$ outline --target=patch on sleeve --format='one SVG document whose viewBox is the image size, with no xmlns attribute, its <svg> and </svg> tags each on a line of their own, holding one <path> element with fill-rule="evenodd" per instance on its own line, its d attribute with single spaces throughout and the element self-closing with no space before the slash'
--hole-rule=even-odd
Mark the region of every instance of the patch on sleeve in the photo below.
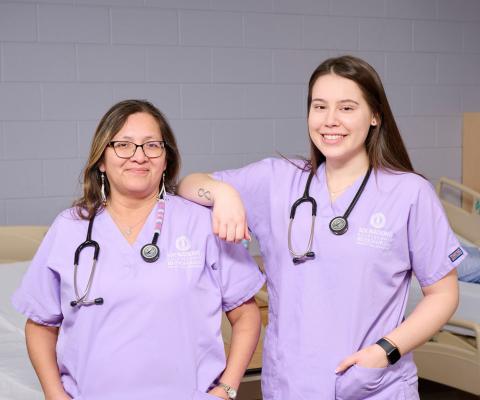
<svg viewBox="0 0 480 400">
<path fill-rule="evenodd" d="M 463 255 L 463 252 L 461 248 L 459 247 L 453 251 L 448 257 L 450 258 L 451 262 L 452 262 L 456 261 L 459 257 Z"/>
</svg>

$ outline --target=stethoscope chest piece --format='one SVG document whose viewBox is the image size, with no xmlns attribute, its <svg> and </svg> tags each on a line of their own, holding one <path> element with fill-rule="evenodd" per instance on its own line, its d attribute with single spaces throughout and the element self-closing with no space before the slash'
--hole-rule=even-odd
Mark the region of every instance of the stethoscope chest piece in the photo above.
<svg viewBox="0 0 480 400">
<path fill-rule="evenodd" d="M 332 233 L 336 235 L 343 235 L 348 229 L 348 223 L 347 219 L 341 216 L 340 216 L 333 218 L 330 222 L 329 227 Z"/>
<path fill-rule="evenodd" d="M 158 247 L 156 244 L 150 243 L 152 244 L 147 244 L 142 247 L 141 251 L 141 255 L 144 261 L 150 263 L 156 262 L 159 258 L 160 252 Z"/>
</svg>

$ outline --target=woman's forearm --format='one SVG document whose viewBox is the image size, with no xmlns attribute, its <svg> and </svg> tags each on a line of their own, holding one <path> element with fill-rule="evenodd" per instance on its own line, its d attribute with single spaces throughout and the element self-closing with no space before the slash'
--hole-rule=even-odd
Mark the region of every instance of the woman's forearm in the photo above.
<svg viewBox="0 0 480 400">
<path fill-rule="evenodd" d="M 239 194 L 235 188 L 224 182 L 213 179 L 210 175 L 202 173 L 190 174 L 182 180 L 179 185 L 177 191 L 179 195 L 194 202 L 207 206 L 213 206 L 212 221 L 212 228 L 214 233 L 221 239 L 230 242 L 238 242 L 243 239 L 251 240 L 246 216 L 245 207 Z"/>
<path fill-rule="evenodd" d="M 455 311 L 458 305 L 458 287 L 456 271 L 454 270 L 435 284 L 428 287 L 424 288 L 424 297 L 405 321 L 393 331 L 385 336 L 399 348 L 401 354 L 408 353 L 427 341 L 446 324 Z"/>
<path fill-rule="evenodd" d="M 247 302 L 226 314 L 232 325 L 232 333 L 231 344 L 228 358 L 226 368 L 219 380 L 233 387 L 238 388 L 258 343 L 261 326 L 261 318 L 259 309 L 253 298 Z"/>
<path fill-rule="evenodd" d="M 58 337 L 58 328 L 41 325 L 27 319 L 25 331 L 27 347 L 29 356 L 40 382 L 45 395 L 46 400 L 67 399 L 71 399 L 65 392 L 60 379 L 56 356 L 56 345 Z"/>
<path fill-rule="evenodd" d="M 212 178 L 211 176 L 205 173 L 194 173 L 183 178 L 180 182 L 177 189 L 178 194 L 183 197 L 194 202 L 207 206 L 213 206 L 214 194 L 221 183 Z"/>
</svg>

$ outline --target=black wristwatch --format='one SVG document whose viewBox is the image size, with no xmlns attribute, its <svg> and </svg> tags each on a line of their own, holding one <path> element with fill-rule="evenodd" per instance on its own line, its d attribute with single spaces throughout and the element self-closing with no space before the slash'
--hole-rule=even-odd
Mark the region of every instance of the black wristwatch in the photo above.
<svg viewBox="0 0 480 400">
<path fill-rule="evenodd" d="M 401 355 L 398 348 L 391 342 L 385 338 L 381 338 L 375 343 L 378 345 L 383 348 L 383 349 L 386 353 L 387 359 L 389 364 L 392 365 L 394 364 L 400 359 Z"/>
</svg>

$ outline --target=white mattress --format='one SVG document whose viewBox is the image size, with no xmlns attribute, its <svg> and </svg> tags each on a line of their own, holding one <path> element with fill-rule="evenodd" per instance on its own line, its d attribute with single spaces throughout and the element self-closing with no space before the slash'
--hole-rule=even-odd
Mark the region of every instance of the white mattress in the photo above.
<svg viewBox="0 0 480 400">
<path fill-rule="evenodd" d="M 20 262 L 9 264 L 0 264 L 0 400 L 41 400 L 43 397 L 38 380 L 30 363 L 26 349 L 24 331 L 25 318 L 14 310 L 11 306 L 10 298 L 14 290 L 18 286 L 29 262 Z"/>
<path fill-rule="evenodd" d="M 472 321 L 480 324 L 480 284 L 476 283 L 459 282 L 460 296 L 459 305 L 452 319 Z M 418 281 L 414 278 L 411 285 L 406 311 L 406 315 L 410 314 L 417 303 L 422 299 L 423 295 Z M 470 330 L 447 326 L 446 329 L 463 334 L 474 335 L 474 332 Z"/>
</svg>

